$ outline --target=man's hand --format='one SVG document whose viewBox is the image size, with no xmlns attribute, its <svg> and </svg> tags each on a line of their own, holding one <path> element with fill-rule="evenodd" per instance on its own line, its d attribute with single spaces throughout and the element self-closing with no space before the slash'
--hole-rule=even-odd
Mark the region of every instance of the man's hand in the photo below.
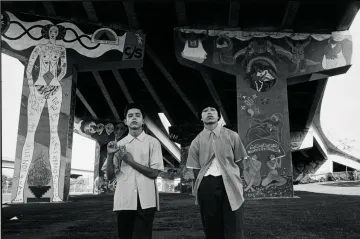
<svg viewBox="0 0 360 239">
<path fill-rule="evenodd" d="M 121 148 L 117 146 L 117 142 L 115 141 L 110 141 L 107 146 L 107 153 L 110 154 L 114 154 L 120 150 Z"/>
<path fill-rule="evenodd" d="M 129 153 L 127 153 L 126 150 L 122 158 L 123 161 L 131 166 L 133 162 L 135 162 L 132 155 Z"/>
</svg>

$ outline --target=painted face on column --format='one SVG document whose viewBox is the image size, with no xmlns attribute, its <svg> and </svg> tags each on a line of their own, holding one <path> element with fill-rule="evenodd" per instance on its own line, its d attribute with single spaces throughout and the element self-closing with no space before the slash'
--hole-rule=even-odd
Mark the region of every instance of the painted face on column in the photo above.
<svg viewBox="0 0 360 239">
<path fill-rule="evenodd" d="M 118 123 L 115 127 L 114 133 L 115 135 L 116 140 L 119 140 L 121 137 L 126 131 L 126 127 L 124 123 Z"/>
<path fill-rule="evenodd" d="M 219 114 L 215 108 L 211 107 L 206 107 L 208 108 L 204 108 L 201 115 L 201 120 L 202 120 L 204 124 L 213 124 L 217 122 L 218 122 L 219 118 Z"/>
<path fill-rule="evenodd" d="M 52 40 L 56 40 L 57 35 L 58 37 L 59 30 L 57 26 L 52 26 L 51 28 L 50 26 L 49 33 L 49 38 Z"/>
</svg>

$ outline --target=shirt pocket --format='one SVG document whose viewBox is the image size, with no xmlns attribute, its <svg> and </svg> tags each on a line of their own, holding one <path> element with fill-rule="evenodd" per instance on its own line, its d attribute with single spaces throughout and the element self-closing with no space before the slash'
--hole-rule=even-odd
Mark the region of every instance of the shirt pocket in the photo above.
<svg viewBox="0 0 360 239">
<path fill-rule="evenodd" d="M 149 167 L 150 165 L 150 155 L 151 157 L 150 153 L 151 153 L 150 149 L 150 145 L 146 144 L 148 145 L 144 145 L 141 149 L 140 157 L 141 163 L 141 164 Z"/>
</svg>

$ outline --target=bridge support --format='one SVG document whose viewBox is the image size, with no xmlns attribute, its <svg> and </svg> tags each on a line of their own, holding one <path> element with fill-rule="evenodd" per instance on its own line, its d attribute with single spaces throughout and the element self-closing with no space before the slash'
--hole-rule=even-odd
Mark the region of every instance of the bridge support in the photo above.
<svg viewBox="0 0 360 239">
<path fill-rule="evenodd" d="M 74 118 L 77 69 L 89 69 L 89 71 L 114 67 L 121 68 L 135 68 L 142 67 L 142 60 L 144 45 L 144 34 L 124 31 L 115 32 L 114 30 L 107 28 L 98 29 L 96 25 L 77 26 L 69 22 L 65 22 L 54 24 L 48 20 L 33 16 L 32 22 L 26 22 L 21 19 L 29 19 L 29 16 L 20 13 L 16 16 L 10 12 L 2 12 L 1 43 L 3 53 L 16 57 L 26 63 L 22 96 L 14 175 L 14 180 L 11 199 L 13 203 L 40 202 L 59 202 L 68 200 L 70 182 L 72 138 Z M 141 53 L 141 57 L 136 58 L 125 52 L 131 52 L 135 46 Z M 82 32 L 81 28 L 87 29 L 88 33 Z"/>
<path fill-rule="evenodd" d="M 260 198 L 293 197 L 292 168 L 287 90 L 288 83 L 294 84 L 319 79 L 318 75 L 325 77 L 345 73 L 351 64 L 352 46 L 351 36 L 344 32 L 335 32 L 331 34 L 303 34 L 272 32 L 250 32 L 192 29 L 179 28 L 175 30 L 175 38 L 176 56 L 181 64 L 203 71 L 204 66 L 225 72 L 236 76 L 237 94 L 237 117 L 237 130 L 251 159 L 243 161 L 244 170 L 241 176 L 244 178 L 244 193 L 246 198 Z"/>
</svg>

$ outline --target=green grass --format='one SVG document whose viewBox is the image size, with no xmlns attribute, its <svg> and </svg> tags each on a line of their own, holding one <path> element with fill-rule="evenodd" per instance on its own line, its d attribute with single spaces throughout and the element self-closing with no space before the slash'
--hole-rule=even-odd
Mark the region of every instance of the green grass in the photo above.
<svg viewBox="0 0 360 239">
<path fill-rule="evenodd" d="M 322 194 L 300 191 L 296 191 L 295 195 L 300 198 L 286 199 L 260 200 L 245 201 L 245 227 L 246 238 L 258 239 L 263 238 L 327 238 L 345 239 L 354 238 L 360 238 L 360 196 L 353 196 Z M 112 209 L 112 195 L 104 195 L 100 196 L 78 196 L 71 198 L 72 202 L 56 204 L 41 204 L 11 205 L 2 209 L 2 238 L 112 238 L 116 238 L 115 219 Z M 161 211 L 156 213 L 153 229 L 153 239 L 187 239 L 204 238 L 198 206 L 194 205 L 194 198 L 189 195 L 181 194 L 161 194 Z M 18 216 L 19 220 L 8 220 L 14 216 Z"/>
</svg>

